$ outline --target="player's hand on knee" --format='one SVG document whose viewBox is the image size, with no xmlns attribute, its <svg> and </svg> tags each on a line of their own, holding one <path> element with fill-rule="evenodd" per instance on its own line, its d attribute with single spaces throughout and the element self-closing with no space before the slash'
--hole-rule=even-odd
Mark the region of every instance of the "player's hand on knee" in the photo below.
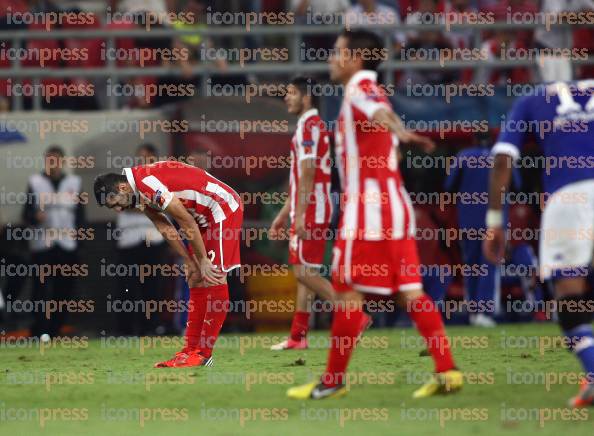
<svg viewBox="0 0 594 436">
<path fill-rule="evenodd" d="M 212 262 L 207 258 L 203 258 L 200 262 L 200 272 L 203 279 L 206 285 L 211 285 L 224 284 L 226 280 L 226 273 L 212 264 Z"/>
<path fill-rule="evenodd" d="M 190 288 L 198 286 L 203 279 L 201 274 L 200 269 L 196 262 L 192 261 L 185 262 L 185 268 L 186 280 Z"/>
<path fill-rule="evenodd" d="M 202 286 L 204 282 L 200 276 L 201 275 L 195 273 L 190 275 L 186 276 L 186 282 L 187 280 L 189 288 L 194 288 Z"/>
</svg>

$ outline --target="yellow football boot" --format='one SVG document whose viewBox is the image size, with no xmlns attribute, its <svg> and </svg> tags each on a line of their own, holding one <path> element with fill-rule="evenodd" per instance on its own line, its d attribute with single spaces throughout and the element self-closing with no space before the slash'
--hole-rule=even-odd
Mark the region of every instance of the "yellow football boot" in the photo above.
<svg viewBox="0 0 594 436">
<path fill-rule="evenodd" d="M 435 374 L 431 380 L 418 389 L 413 394 L 413 398 L 416 399 L 426 398 L 432 396 L 440 394 L 447 394 L 455 392 L 461 389 L 463 385 L 463 373 L 457 369 L 453 369 L 442 373 Z"/>
<path fill-rule="evenodd" d="M 337 398 L 343 396 L 347 393 L 347 389 L 345 385 L 337 385 L 333 387 L 327 387 L 322 383 L 316 382 L 312 382 L 307 384 L 290 388 L 287 391 L 287 396 L 292 399 L 304 400 L 308 399 L 312 399 L 316 400 L 328 398 Z"/>
</svg>

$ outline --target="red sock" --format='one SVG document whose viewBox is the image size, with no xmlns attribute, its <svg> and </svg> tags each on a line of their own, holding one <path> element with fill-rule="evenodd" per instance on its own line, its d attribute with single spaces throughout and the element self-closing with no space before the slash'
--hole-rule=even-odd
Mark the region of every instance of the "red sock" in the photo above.
<svg viewBox="0 0 594 436">
<path fill-rule="evenodd" d="M 299 341 L 306 337 L 308 331 L 309 325 L 309 318 L 310 314 L 306 311 L 296 311 L 293 317 L 292 322 L 290 333 L 290 337 L 292 340 Z"/>
<path fill-rule="evenodd" d="M 210 357 L 214 346 L 229 310 L 229 301 L 228 284 L 206 287 L 208 294 L 206 308 L 206 312 L 203 325 L 201 337 L 201 354 L 206 357 Z"/>
<path fill-rule="evenodd" d="M 328 361 L 326 370 L 322 377 L 322 382 L 326 385 L 331 387 L 345 382 L 345 374 L 352 352 L 354 348 L 356 339 L 359 333 L 363 315 L 361 308 L 353 309 L 348 309 L 338 306 L 334 312 L 331 333 L 331 341 Z"/>
<path fill-rule="evenodd" d="M 442 318 L 431 298 L 425 294 L 413 301 L 407 309 L 411 318 L 416 325 L 418 331 L 425 339 L 428 349 L 432 356 L 435 364 L 435 371 L 439 373 L 455 368 L 455 364 L 451 354 L 449 340 L 446 334 Z"/>
<path fill-rule="evenodd" d="M 190 288 L 190 302 L 188 308 L 188 320 L 185 335 L 185 344 L 184 351 L 191 351 L 199 348 L 200 337 L 207 306 L 207 298 L 208 294 L 205 288 L 200 287 Z"/>
</svg>

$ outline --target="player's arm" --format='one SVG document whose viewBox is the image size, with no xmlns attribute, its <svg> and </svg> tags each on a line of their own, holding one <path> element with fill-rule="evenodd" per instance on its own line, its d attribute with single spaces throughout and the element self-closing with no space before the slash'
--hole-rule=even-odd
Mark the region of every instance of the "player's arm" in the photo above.
<svg viewBox="0 0 594 436">
<path fill-rule="evenodd" d="M 487 240 L 485 243 L 485 255 L 488 260 L 493 263 L 499 263 L 503 260 L 505 252 L 504 215 L 503 213 L 504 195 L 508 190 L 511 183 L 513 163 L 512 156 L 505 154 L 496 154 L 494 157 L 493 167 L 490 173 L 488 209 L 486 219 L 486 223 L 488 231 Z"/>
<path fill-rule="evenodd" d="M 190 257 L 189 252 L 181 241 L 181 238 L 177 230 L 170 220 L 166 217 L 164 213 L 146 206 L 143 213 L 149 218 L 160 233 L 162 235 L 178 256 L 182 258 L 186 267 L 186 278 L 190 287 L 193 287 L 202 280 L 199 267 L 194 258 Z"/>
<path fill-rule="evenodd" d="M 271 239 L 275 239 L 279 237 L 279 234 L 287 225 L 288 220 L 290 212 L 290 198 L 287 194 L 287 197 L 283 206 L 273 221 L 269 230 L 269 236 Z"/>
<path fill-rule="evenodd" d="M 195 262 L 190 258 L 189 253 L 186 249 L 177 230 L 165 215 L 161 212 L 146 206 L 143 213 L 148 217 L 159 232 L 167 241 L 176 254 L 181 257 L 185 263 Z"/>
<path fill-rule="evenodd" d="M 398 137 L 399 141 L 405 144 L 418 146 L 424 151 L 428 153 L 435 149 L 435 143 L 430 138 L 419 135 L 416 133 L 406 129 L 399 116 L 394 111 L 387 107 L 382 106 L 373 111 L 372 120 L 375 124 L 383 126 L 393 133 Z"/>
<path fill-rule="evenodd" d="M 169 217 L 177 222 L 180 227 L 180 230 L 192 248 L 194 259 L 200 269 L 201 277 L 209 284 L 221 284 L 225 282 L 226 274 L 222 271 L 218 270 L 207 257 L 206 249 L 199 229 L 197 223 L 178 198 L 174 196 L 166 207 L 165 212 Z"/>
<path fill-rule="evenodd" d="M 296 235 L 300 238 L 305 239 L 309 238 L 305 225 L 305 217 L 308 206 L 313 198 L 314 181 L 316 170 L 318 163 L 317 159 L 319 143 L 322 139 L 327 141 L 327 137 L 321 136 L 320 126 L 316 123 L 311 123 L 306 121 L 302 134 L 297 144 L 296 151 L 296 158 L 300 173 L 298 187 L 296 194 L 295 205 L 294 227 Z"/>
<path fill-rule="evenodd" d="M 315 170 L 316 172 L 315 158 L 305 158 L 299 163 L 301 175 L 299 181 L 295 211 L 295 232 L 301 239 L 308 239 L 307 232 L 305 226 L 305 217 L 307 208 L 312 199 L 314 184 Z"/>
<path fill-rule="evenodd" d="M 525 124 L 518 121 L 528 121 L 532 118 L 530 100 L 526 98 L 520 98 L 515 103 L 507 117 L 506 121 L 501 130 L 497 142 L 490 152 L 493 157 L 493 167 L 490 173 L 488 210 L 486 218 L 487 236 L 483 245 L 484 254 L 487 260 L 492 263 L 499 263 L 503 261 L 505 252 L 505 226 L 503 208 L 505 200 L 505 195 L 508 191 L 511 184 L 514 162 L 520 155 L 520 149 L 526 141 L 528 133 L 525 128 L 519 128 Z"/>
<path fill-rule="evenodd" d="M 493 168 L 490 173 L 489 188 L 489 211 L 502 211 L 504 194 L 508 191 L 511 183 L 513 164 L 513 160 L 512 156 L 504 154 L 498 154 L 494 156 Z"/>
</svg>

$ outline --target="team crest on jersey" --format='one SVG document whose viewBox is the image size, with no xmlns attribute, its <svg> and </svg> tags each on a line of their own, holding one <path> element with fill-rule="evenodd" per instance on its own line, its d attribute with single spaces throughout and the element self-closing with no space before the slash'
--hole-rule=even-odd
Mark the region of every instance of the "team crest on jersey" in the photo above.
<svg viewBox="0 0 594 436">
<path fill-rule="evenodd" d="M 378 102 L 381 100 L 381 97 L 379 93 L 372 89 L 366 98 L 373 101 Z"/>
<path fill-rule="evenodd" d="M 378 87 L 371 84 L 368 85 L 363 87 L 365 94 L 366 99 L 371 100 L 378 101 L 380 100 L 382 96 Z"/>
<path fill-rule="evenodd" d="M 305 153 L 311 153 L 312 149 L 314 145 L 314 141 L 312 140 L 306 140 L 302 141 L 302 146 L 304 150 Z"/>
<path fill-rule="evenodd" d="M 161 190 L 156 190 L 155 195 L 155 203 L 159 205 L 161 207 L 164 205 L 165 201 L 164 197 L 163 199 L 163 194 Z"/>
</svg>

